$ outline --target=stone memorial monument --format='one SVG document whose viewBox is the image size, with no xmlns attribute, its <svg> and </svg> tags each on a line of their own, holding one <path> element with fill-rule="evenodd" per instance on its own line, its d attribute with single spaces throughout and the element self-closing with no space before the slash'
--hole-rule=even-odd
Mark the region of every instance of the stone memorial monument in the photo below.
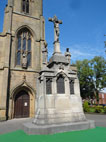
<svg viewBox="0 0 106 142">
<path fill-rule="evenodd" d="M 39 74 L 39 76 L 37 80 L 37 89 L 36 104 L 35 109 L 36 107 L 36 113 L 34 121 L 31 123 L 27 123 L 23 125 L 23 128 L 26 133 L 31 134 L 50 134 L 54 133 L 70 131 L 87 129 L 96 127 L 95 126 L 94 121 L 87 120 L 84 114 L 82 106 L 82 102 L 80 94 L 79 81 L 77 75 L 77 73 L 71 70 L 70 65 L 71 54 L 70 53 L 68 48 L 63 56 L 60 50 L 59 34 L 60 36 L 59 24 L 62 24 L 62 21 L 58 20 L 58 19 L 55 15 L 53 18 L 49 18 L 49 21 L 53 22 L 54 26 L 54 52 L 48 63 L 44 63 L 47 62 L 47 49 L 45 45 L 44 50 L 44 55 L 43 57 L 44 65 L 42 69 Z"/>
</svg>

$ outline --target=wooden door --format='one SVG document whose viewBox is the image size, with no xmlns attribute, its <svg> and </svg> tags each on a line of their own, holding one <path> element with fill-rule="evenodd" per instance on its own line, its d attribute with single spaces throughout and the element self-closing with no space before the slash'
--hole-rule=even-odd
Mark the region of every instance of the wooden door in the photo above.
<svg viewBox="0 0 106 142">
<path fill-rule="evenodd" d="M 14 117 L 17 118 L 25 118 L 29 117 L 29 110 L 30 106 L 29 101 L 30 100 L 29 97 L 28 93 L 24 91 L 22 91 L 18 93 L 15 98 L 15 102 L 13 103 L 15 103 L 14 110 Z"/>
</svg>

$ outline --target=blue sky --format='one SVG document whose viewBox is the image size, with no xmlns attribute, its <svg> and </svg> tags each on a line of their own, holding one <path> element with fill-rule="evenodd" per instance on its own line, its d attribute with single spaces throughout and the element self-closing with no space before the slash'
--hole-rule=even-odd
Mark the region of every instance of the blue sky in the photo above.
<svg viewBox="0 0 106 142">
<path fill-rule="evenodd" d="M 91 59 L 95 56 L 103 56 L 106 58 L 105 50 L 104 46 L 104 42 L 106 39 L 106 37 L 104 37 L 104 34 L 106 34 L 106 0 L 44 0 L 43 3 L 43 7 L 44 15 L 46 23 L 45 25 L 46 27 L 46 40 L 48 44 L 49 56 L 49 57 L 52 55 L 53 51 L 54 32 L 53 28 L 53 24 L 50 22 L 48 22 L 48 18 L 57 15 L 58 18 L 63 21 L 63 23 L 60 27 L 60 36 L 61 50 L 64 54 L 66 48 L 70 48 L 71 54 L 72 54 L 71 61 L 74 62 L 77 60 L 90 59 Z M 0 32 L 2 32 L 3 18 L 4 8 L 6 4 L 7 0 L 0 0 Z"/>
</svg>

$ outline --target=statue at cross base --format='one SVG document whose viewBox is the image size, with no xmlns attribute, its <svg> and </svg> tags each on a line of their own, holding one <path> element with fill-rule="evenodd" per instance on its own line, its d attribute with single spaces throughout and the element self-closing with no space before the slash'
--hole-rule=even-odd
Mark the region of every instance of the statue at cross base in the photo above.
<svg viewBox="0 0 106 142">
<path fill-rule="evenodd" d="M 59 42 L 59 34 L 60 36 L 59 24 L 62 24 L 62 21 L 60 20 L 58 20 L 57 16 L 52 17 L 54 18 L 49 18 L 49 21 L 54 23 L 54 42 Z"/>
</svg>

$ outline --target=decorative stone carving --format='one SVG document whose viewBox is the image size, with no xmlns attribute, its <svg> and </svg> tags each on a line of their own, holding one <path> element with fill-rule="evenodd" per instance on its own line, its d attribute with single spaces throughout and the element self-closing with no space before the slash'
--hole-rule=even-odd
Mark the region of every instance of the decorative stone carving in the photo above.
<svg viewBox="0 0 106 142">
<path fill-rule="evenodd" d="M 47 45 L 46 41 L 44 41 L 42 50 L 43 58 L 43 64 L 47 64 L 48 51 L 47 49 L 48 43 Z"/>
<path fill-rule="evenodd" d="M 52 17 L 54 18 L 49 18 L 49 22 L 50 21 L 54 23 L 54 42 L 59 42 L 59 34 L 60 36 L 59 24 L 62 24 L 62 21 L 60 20 L 58 20 L 57 16 Z"/>
<path fill-rule="evenodd" d="M 70 55 L 69 48 L 67 48 L 65 53 L 65 57 L 66 57 L 69 63 L 70 66 L 71 53 Z"/>
<path fill-rule="evenodd" d="M 22 56 L 22 66 L 23 68 L 27 68 L 27 54 L 24 52 Z"/>
<path fill-rule="evenodd" d="M 23 81 L 26 81 L 26 75 L 24 73 L 23 77 Z"/>
<path fill-rule="evenodd" d="M 64 66 L 61 62 L 59 69 L 64 70 Z"/>
</svg>

